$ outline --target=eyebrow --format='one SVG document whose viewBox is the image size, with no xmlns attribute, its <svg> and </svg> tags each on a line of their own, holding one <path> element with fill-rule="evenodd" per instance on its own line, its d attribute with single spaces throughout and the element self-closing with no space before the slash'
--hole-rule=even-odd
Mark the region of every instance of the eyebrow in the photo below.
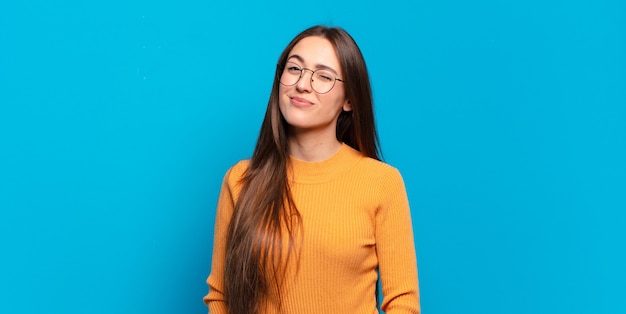
<svg viewBox="0 0 626 314">
<path fill-rule="evenodd" d="M 328 66 L 321 64 L 316 64 L 315 67 L 315 69 L 323 69 L 328 70 L 332 72 L 336 75 L 338 75 L 338 73 L 332 68 Z M 296 54 L 295 54 L 288 57 L 287 60 L 288 61 L 293 58 L 294 58 L 301 62 L 301 63 L 305 63 L 303 58 L 300 56 Z"/>
</svg>

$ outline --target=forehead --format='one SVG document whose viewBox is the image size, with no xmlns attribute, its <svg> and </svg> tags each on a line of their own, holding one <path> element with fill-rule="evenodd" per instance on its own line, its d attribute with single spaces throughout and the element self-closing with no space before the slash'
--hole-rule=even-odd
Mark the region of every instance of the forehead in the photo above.
<svg viewBox="0 0 626 314">
<path fill-rule="evenodd" d="M 340 64 L 335 50 L 330 41 L 324 38 L 316 36 L 310 36 L 302 39 L 293 47 L 288 56 L 290 57 L 296 55 L 303 59 L 305 67 L 313 67 L 320 65 L 330 67 L 338 71 L 340 70 Z"/>
</svg>

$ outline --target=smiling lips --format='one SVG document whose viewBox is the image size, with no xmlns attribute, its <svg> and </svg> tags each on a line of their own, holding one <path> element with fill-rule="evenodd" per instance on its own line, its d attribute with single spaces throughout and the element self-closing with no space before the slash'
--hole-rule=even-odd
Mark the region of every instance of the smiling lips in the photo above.
<svg viewBox="0 0 626 314">
<path fill-rule="evenodd" d="M 295 106 L 296 107 L 305 107 L 312 106 L 313 104 L 313 103 L 303 98 L 294 96 L 289 96 L 291 104 Z"/>
</svg>

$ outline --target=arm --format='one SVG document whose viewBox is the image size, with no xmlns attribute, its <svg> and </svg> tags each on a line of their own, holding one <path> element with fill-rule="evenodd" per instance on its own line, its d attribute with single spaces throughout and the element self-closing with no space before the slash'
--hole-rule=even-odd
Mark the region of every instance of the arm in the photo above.
<svg viewBox="0 0 626 314">
<path fill-rule="evenodd" d="M 381 180 L 381 201 L 376 216 L 376 243 L 380 274 L 382 284 L 383 300 L 381 309 L 388 314 L 404 313 L 419 314 L 420 312 L 418 278 L 417 271 L 417 265 L 410 210 L 403 180 L 399 172 L 395 169 Z"/>
<path fill-rule="evenodd" d="M 209 293 L 202 299 L 209 309 L 209 313 L 216 314 L 227 314 L 226 301 L 224 294 L 224 274 L 227 232 L 234 209 L 236 194 L 238 194 L 238 188 L 241 171 L 241 162 L 228 171 L 224 178 L 219 197 L 217 206 L 214 233 L 214 244 L 213 248 L 211 272 L 207 279 L 207 283 L 209 287 Z"/>
</svg>

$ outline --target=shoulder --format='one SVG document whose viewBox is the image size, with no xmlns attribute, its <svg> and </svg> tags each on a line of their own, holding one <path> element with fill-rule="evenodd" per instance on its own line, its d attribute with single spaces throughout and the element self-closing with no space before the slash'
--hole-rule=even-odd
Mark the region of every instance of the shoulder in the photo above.
<svg viewBox="0 0 626 314">
<path fill-rule="evenodd" d="M 399 195 L 406 195 L 406 187 L 402 176 L 399 170 L 395 167 L 382 161 L 367 157 L 362 159 L 358 166 L 359 170 L 364 181 L 369 183 L 376 193 L 375 194 L 381 202 L 386 202 L 390 199 L 392 199 Z"/>
<path fill-rule="evenodd" d="M 408 197 L 404 180 L 399 170 L 394 166 L 378 160 L 370 158 L 364 158 L 361 167 L 370 174 L 367 181 L 372 185 L 373 196 L 377 202 L 378 206 L 378 210 L 382 209 L 386 212 L 400 210 L 408 208 Z"/>
<path fill-rule="evenodd" d="M 248 168 L 250 163 L 250 159 L 245 159 L 239 161 L 232 166 L 231 166 L 227 172 L 227 176 L 232 177 L 240 178 L 244 175 Z"/>
<path fill-rule="evenodd" d="M 231 188 L 238 188 L 241 184 L 249 166 L 250 161 L 247 159 L 245 160 L 241 160 L 239 161 L 229 168 L 224 177 L 224 183 Z"/>
<path fill-rule="evenodd" d="M 354 167 L 349 171 L 365 179 L 374 179 L 372 178 L 380 179 L 390 177 L 394 177 L 401 178 L 399 170 L 393 166 L 383 161 L 365 156 L 364 154 L 345 144 L 344 145 L 350 156 L 354 161 Z"/>
<path fill-rule="evenodd" d="M 361 161 L 358 166 L 359 171 L 361 171 L 369 176 L 372 176 L 382 180 L 394 179 L 397 180 L 403 180 L 400 171 L 395 167 L 382 161 L 367 157 L 363 157 Z"/>
</svg>

